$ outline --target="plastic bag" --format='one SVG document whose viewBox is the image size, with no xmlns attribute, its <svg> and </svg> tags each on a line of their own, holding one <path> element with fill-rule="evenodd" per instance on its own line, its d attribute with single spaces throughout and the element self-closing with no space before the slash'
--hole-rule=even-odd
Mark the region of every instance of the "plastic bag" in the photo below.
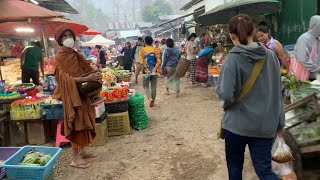
<svg viewBox="0 0 320 180">
<path fill-rule="evenodd" d="M 289 164 L 291 163 L 283 163 L 281 164 L 274 161 L 272 161 L 272 169 L 275 174 L 282 180 L 297 180 L 297 177 L 291 165 Z"/>
<path fill-rule="evenodd" d="M 287 145 L 282 137 L 277 136 L 277 137 L 273 145 L 272 150 L 272 160 L 278 163 L 286 163 L 291 161 L 295 159 L 293 157 L 291 151 L 291 150 L 288 145 Z"/>
</svg>

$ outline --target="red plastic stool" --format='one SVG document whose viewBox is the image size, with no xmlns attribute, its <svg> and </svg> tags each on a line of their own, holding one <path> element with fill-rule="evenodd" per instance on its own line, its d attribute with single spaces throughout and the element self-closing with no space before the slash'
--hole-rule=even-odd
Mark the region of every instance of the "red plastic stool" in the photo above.
<svg viewBox="0 0 320 180">
<path fill-rule="evenodd" d="M 60 145 L 60 143 L 65 142 L 71 142 L 65 138 L 61 133 L 61 128 L 62 124 L 64 121 L 64 119 L 59 119 L 61 120 L 58 120 L 57 128 L 56 137 L 56 142 L 55 147 L 59 147 Z"/>
</svg>

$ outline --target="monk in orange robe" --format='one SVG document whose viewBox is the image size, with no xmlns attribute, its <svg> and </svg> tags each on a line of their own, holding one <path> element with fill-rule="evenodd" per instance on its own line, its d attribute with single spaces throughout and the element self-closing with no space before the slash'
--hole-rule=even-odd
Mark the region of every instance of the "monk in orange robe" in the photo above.
<svg viewBox="0 0 320 180">
<path fill-rule="evenodd" d="M 92 143 L 95 136 L 95 110 L 91 103 L 92 103 L 90 98 L 84 94 L 81 94 L 78 89 L 78 85 L 84 82 L 93 81 L 101 82 L 103 76 L 99 73 L 93 73 L 86 77 L 80 77 L 82 75 L 93 71 L 92 67 L 86 61 L 83 56 L 76 52 L 73 48 L 75 40 L 75 35 L 69 26 L 62 26 L 57 29 L 55 39 L 61 47 L 55 56 L 56 64 L 55 77 L 57 81 L 57 86 L 54 94 L 54 98 L 62 100 L 64 111 L 64 122 L 62 127 L 64 136 L 71 141 L 74 156 L 71 165 L 72 167 L 81 168 L 87 168 L 92 165 L 84 159 L 96 157 L 95 154 L 86 152 L 84 148 Z"/>
</svg>

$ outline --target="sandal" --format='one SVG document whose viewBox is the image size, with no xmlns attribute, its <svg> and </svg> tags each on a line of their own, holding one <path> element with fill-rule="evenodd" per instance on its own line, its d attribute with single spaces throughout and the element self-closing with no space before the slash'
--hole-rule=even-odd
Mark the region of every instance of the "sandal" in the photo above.
<svg viewBox="0 0 320 180">
<path fill-rule="evenodd" d="M 150 107 L 154 107 L 155 101 L 153 100 L 151 100 L 150 105 Z"/>
<path fill-rule="evenodd" d="M 86 169 L 92 166 L 92 164 L 90 163 L 76 164 L 73 162 L 69 165 L 72 167 L 82 169 Z"/>
</svg>

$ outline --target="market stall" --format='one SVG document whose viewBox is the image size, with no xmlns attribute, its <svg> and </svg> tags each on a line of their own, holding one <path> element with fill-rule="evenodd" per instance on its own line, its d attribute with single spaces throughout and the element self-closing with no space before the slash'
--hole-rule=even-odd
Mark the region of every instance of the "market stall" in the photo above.
<svg viewBox="0 0 320 180">
<path fill-rule="evenodd" d="M 295 161 L 293 161 L 294 169 L 298 177 L 298 179 L 302 177 L 302 157 L 319 157 L 320 147 L 320 123 L 319 119 L 320 111 L 319 101 L 320 89 L 320 84 L 318 79 L 312 82 L 303 81 L 299 81 L 293 76 L 290 77 L 283 77 L 283 85 L 284 91 L 286 96 L 289 96 L 291 103 L 285 106 L 286 116 L 286 125 L 284 133 L 284 138 L 292 151 Z"/>
</svg>

